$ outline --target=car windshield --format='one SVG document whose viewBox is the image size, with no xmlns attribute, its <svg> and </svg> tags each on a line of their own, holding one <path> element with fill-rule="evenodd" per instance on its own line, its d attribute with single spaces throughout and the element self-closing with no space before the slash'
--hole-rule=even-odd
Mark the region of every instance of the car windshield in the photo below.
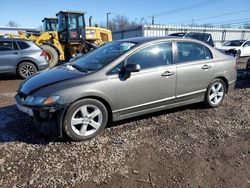
<svg viewBox="0 0 250 188">
<path fill-rule="evenodd" d="M 126 52 L 133 47 L 136 43 L 128 42 L 117 41 L 115 42 L 107 43 L 91 52 L 76 60 L 73 64 L 73 66 L 76 66 L 84 70 L 89 71 L 95 71 L 100 69 L 104 67 L 116 59 L 121 55 Z"/>
<path fill-rule="evenodd" d="M 240 46 L 246 41 L 229 41 L 225 43 L 224 42 L 223 46 Z"/>
</svg>

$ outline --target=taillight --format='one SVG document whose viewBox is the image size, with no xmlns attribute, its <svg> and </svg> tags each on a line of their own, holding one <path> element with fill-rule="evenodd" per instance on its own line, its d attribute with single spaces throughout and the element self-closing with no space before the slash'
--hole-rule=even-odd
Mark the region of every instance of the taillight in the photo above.
<svg viewBox="0 0 250 188">
<path fill-rule="evenodd" d="M 46 58 L 47 55 L 45 51 L 41 51 L 43 52 L 39 55 L 41 56 L 45 56 Z"/>
</svg>

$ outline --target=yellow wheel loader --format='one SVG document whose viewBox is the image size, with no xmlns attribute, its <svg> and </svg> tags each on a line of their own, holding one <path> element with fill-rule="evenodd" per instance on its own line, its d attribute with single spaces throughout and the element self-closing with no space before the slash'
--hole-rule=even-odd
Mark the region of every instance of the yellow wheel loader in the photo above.
<svg viewBox="0 0 250 188">
<path fill-rule="evenodd" d="M 51 67 L 55 66 L 59 60 L 61 61 L 68 60 L 73 57 L 79 53 L 86 53 L 100 45 L 110 41 L 112 41 L 112 35 L 110 30 L 105 29 L 97 27 L 86 27 L 85 24 L 84 13 L 82 12 L 64 11 L 60 11 L 57 15 L 58 23 L 58 27 L 57 31 L 51 31 L 45 32 L 40 35 L 35 42 L 37 44 L 47 53 L 47 57 Z"/>
<path fill-rule="evenodd" d="M 61 11 L 57 15 L 56 13 L 57 18 L 52 20 L 51 18 L 45 18 L 43 21 L 43 26 L 45 31 L 39 36 L 31 38 L 27 38 L 25 34 L 21 32 L 19 34 L 19 38 L 28 39 L 32 40 L 38 45 L 46 52 L 50 67 L 54 67 L 58 62 L 59 60 L 62 61 L 68 60 L 73 57 L 79 53 L 86 53 L 90 51 L 98 46 L 110 41 L 112 41 L 112 35 L 111 31 L 103 28 L 95 27 L 86 27 L 85 25 L 84 12 Z M 51 22 L 57 20 L 57 31 L 56 28 L 56 24 Z"/>
<path fill-rule="evenodd" d="M 50 18 L 46 17 L 42 20 L 43 24 L 43 32 L 52 31 L 57 31 L 58 25 L 58 19 L 56 18 Z"/>
</svg>

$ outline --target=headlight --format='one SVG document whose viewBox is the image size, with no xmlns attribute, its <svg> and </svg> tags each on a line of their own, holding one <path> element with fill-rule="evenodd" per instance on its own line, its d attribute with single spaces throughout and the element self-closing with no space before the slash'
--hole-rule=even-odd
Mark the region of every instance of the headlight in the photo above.
<svg viewBox="0 0 250 188">
<path fill-rule="evenodd" d="M 54 96 L 44 97 L 28 96 L 25 101 L 27 104 L 32 105 L 48 105 L 52 104 L 56 102 L 60 99 L 60 96 Z"/>
</svg>

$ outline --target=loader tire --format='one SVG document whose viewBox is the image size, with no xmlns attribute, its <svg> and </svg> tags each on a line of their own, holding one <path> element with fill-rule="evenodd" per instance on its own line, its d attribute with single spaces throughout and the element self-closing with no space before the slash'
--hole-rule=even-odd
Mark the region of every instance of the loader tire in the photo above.
<svg viewBox="0 0 250 188">
<path fill-rule="evenodd" d="M 41 48 L 45 51 L 47 55 L 46 54 L 46 59 L 47 59 L 49 63 L 49 67 L 53 67 L 57 65 L 58 61 L 58 54 L 56 50 L 52 47 L 48 45 L 42 45 Z"/>
</svg>

